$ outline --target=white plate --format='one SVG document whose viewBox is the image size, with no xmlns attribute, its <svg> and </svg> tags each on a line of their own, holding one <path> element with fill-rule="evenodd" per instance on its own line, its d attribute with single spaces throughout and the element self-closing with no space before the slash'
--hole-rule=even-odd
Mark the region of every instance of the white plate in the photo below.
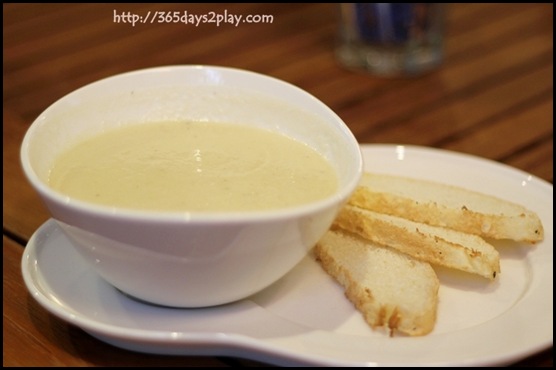
<svg viewBox="0 0 556 370">
<path fill-rule="evenodd" d="M 534 246 L 511 243 L 495 243 L 501 254 L 501 273 L 497 282 L 491 283 L 467 274 L 437 269 L 441 283 L 437 322 L 433 333 L 422 337 L 390 337 L 383 332 L 371 330 L 344 296 L 343 291 L 312 258 L 306 258 L 284 278 L 262 292 L 240 302 L 218 307 L 201 309 L 180 309 L 159 307 L 141 303 L 122 294 L 97 276 L 79 256 L 53 220 L 46 222 L 31 238 L 25 250 L 22 262 L 24 280 L 33 297 L 51 313 L 104 341 L 123 348 L 147 353 L 185 355 L 214 355 L 242 357 L 277 365 L 380 366 L 506 365 L 553 346 L 553 185 L 520 171 L 498 163 L 462 154 L 420 147 L 384 145 L 362 145 L 367 170 L 443 181 L 499 196 L 521 204 L 538 213 L 545 227 L 545 241 Z"/>
</svg>

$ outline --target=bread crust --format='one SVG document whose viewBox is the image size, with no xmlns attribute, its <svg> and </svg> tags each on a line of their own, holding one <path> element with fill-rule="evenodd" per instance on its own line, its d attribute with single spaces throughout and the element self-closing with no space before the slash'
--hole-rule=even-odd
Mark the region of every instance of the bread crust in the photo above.
<svg viewBox="0 0 556 370">
<path fill-rule="evenodd" d="M 396 333 L 402 333 L 411 336 L 420 336 L 428 334 L 434 329 L 437 315 L 439 280 L 430 264 L 416 260 L 409 256 L 389 248 L 376 245 L 364 239 L 343 230 L 329 230 L 314 248 L 315 256 L 326 272 L 337 280 L 344 289 L 346 296 L 362 314 L 366 322 L 375 330 L 385 328 L 392 337 Z"/>
<path fill-rule="evenodd" d="M 544 231 L 542 223 L 537 214 L 520 205 L 488 195 L 453 186 L 435 182 L 410 178 L 366 172 L 363 176 L 359 185 L 350 198 L 349 203 L 362 208 L 378 212 L 405 218 L 435 226 L 439 226 L 494 239 L 508 239 L 533 244 L 544 239 Z"/>
<path fill-rule="evenodd" d="M 388 246 L 423 261 L 480 275 L 493 281 L 500 272 L 500 263 L 499 252 L 491 245 L 478 236 L 415 222 L 395 216 L 381 214 L 350 205 L 345 205 L 333 223 L 344 229 L 357 234 L 371 241 L 380 245 Z"/>
</svg>

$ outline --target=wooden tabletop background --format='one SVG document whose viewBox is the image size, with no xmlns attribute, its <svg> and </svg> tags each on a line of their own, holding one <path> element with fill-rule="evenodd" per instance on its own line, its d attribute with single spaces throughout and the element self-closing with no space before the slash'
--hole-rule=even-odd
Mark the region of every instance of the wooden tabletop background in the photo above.
<svg viewBox="0 0 556 370">
<path fill-rule="evenodd" d="M 110 346 L 47 313 L 27 292 L 22 280 L 20 262 L 24 248 L 32 233 L 50 217 L 23 175 L 19 160 L 19 150 L 24 133 L 38 114 L 56 100 L 75 89 L 100 78 L 139 68 L 177 64 L 207 64 L 244 68 L 286 80 L 310 92 L 332 108 L 350 127 L 360 143 L 413 144 L 467 153 L 501 162 L 528 172 L 553 183 L 553 4 L 452 4 L 448 7 L 444 62 L 438 70 L 418 78 L 381 78 L 344 69 L 334 59 L 334 47 L 338 26 L 338 4 L 185 4 L 3 4 L 4 79 L 3 92 L 3 362 L 4 366 L 261 366 L 258 362 L 236 358 L 218 357 L 159 356 L 134 353 Z M 193 25 L 162 23 L 134 24 L 114 21 L 114 14 L 145 15 L 157 11 L 175 11 L 196 14 L 273 15 L 272 23 L 244 24 L 208 24 Z M 551 348 L 513 365 L 527 367 L 553 366 L 553 353 Z"/>
</svg>

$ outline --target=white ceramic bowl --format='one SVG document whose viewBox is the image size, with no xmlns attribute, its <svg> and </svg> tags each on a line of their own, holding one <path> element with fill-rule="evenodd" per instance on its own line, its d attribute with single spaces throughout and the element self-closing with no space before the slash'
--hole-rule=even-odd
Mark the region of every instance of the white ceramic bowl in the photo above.
<svg viewBox="0 0 556 370">
<path fill-rule="evenodd" d="M 92 83 L 71 93 L 52 104 L 31 125 L 22 143 L 21 157 L 24 173 L 43 200 L 50 212 L 77 249 L 102 277 L 119 290 L 139 299 L 156 304 L 179 307 L 198 307 L 222 304 L 244 298 L 265 288 L 283 276 L 299 262 L 330 226 L 339 209 L 356 187 L 362 172 L 362 158 L 358 144 L 349 129 L 334 112 L 310 94 L 288 83 L 249 71 L 213 66 L 168 66 L 125 73 Z M 237 122 L 272 129 L 305 142 L 328 159 L 339 175 L 340 183 L 337 192 L 326 199 L 297 207 L 266 211 L 222 213 L 182 212 L 147 212 L 119 209 L 78 201 L 53 190 L 47 184 L 48 171 L 57 155 L 75 141 L 118 125 L 173 119 Z"/>
</svg>

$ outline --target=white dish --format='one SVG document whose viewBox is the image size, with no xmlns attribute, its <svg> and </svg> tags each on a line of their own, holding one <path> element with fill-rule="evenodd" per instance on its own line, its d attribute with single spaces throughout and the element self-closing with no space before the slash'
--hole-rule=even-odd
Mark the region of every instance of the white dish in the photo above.
<svg viewBox="0 0 556 370">
<path fill-rule="evenodd" d="M 312 258 L 307 257 L 285 277 L 262 292 L 242 301 L 218 307 L 198 309 L 179 309 L 154 306 L 129 298 L 98 277 L 77 253 L 53 220 L 47 222 L 36 231 L 25 249 L 22 266 L 24 280 L 33 297 L 48 311 L 103 341 L 122 348 L 148 353 L 182 355 L 214 355 L 247 358 L 277 365 L 362 366 L 486 366 L 512 363 L 553 345 L 553 185 L 516 169 L 491 161 L 463 154 L 421 147 L 385 145 L 362 145 L 366 170 L 430 179 L 455 184 L 517 202 L 538 213 L 545 228 L 545 240 L 535 246 L 506 242 L 495 243 L 501 254 L 501 274 L 494 284 L 463 273 L 437 269 L 441 283 L 437 323 L 433 333 L 422 337 L 390 337 L 385 333 L 371 330 L 343 294 L 343 290 L 328 276 Z"/>
</svg>

